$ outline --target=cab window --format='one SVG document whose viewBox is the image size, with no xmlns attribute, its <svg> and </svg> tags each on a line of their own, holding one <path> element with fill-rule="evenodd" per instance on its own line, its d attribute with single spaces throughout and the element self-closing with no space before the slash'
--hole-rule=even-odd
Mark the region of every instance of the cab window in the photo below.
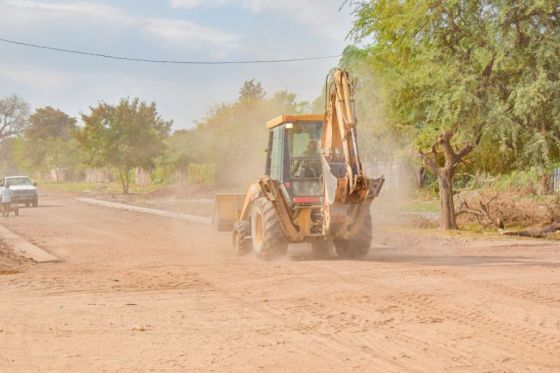
<svg viewBox="0 0 560 373">
<path fill-rule="evenodd" d="M 289 154 L 289 172 L 293 187 L 293 191 L 296 196 L 313 196 L 321 194 L 320 181 L 322 170 L 320 155 L 320 141 L 322 126 L 322 122 L 308 122 L 304 123 L 293 123 L 291 127 L 286 129 L 287 135 Z"/>
<path fill-rule="evenodd" d="M 269 175 L 272 179 L 281 181 L 283 173 L 283 158 L 284 136 L 283 127 L 279 126 L 271 130 L 270 138 L 269 153 Z"/>
</svg>

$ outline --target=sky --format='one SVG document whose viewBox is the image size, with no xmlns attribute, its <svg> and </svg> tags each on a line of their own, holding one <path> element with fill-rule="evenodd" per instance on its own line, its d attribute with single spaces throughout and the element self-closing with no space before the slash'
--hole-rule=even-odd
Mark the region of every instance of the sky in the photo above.
<svg viewBox="0 0 560 373">
<path fill-rule="evenodd" d="M 96 1 L 0 0 L 0 38 L 70 49 L 122 56 L 153 59 L 225 61 L 231 60 L 278 59 L 339 55 L 348 43 L 346 37 L 353 21 L 349 7 L 340 8 L 343 0 L 150 0 Z M 30 103 L 33 109 L 50 105 L 78 118 L 80 113 L 86 113 L 100 101 L 116 104 L 121 97 L 138 97 L 146 101 L 155 101 L 162 116 L 174 121 L 174 129 L 189 128 L 214 105 L 235 100 L 244 81 L 256 78 L 269 94 L 285 89 L 296 93 L 299 100 L 312 100 L 319 95 L 328 71 L 338 63 L 337 59 L 278 64 L 244 65 L 165 65 L 128 62 L 65 54 L 0 43 L 0 97 L 17 94 Z"/>
</svg>

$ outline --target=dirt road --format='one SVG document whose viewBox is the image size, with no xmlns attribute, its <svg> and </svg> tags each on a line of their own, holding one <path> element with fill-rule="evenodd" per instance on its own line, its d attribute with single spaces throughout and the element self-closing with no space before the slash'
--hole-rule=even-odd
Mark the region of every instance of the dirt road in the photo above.
<svg viewBox="0 0 560 373">
<path fill-rule="evenodd" d="M 306 247 L 293 247 L 287 260 L 263 263 L 251 257 L 235 258 L 230 251 L 229 234 L 215 233 L 208 227 L 151 216 L 79 204 L 73 198 L 56 196 L 43 199 L 41 208 L 22 210 L 22 216 L 0 222 L 61 258 L 63 263 L 29 266 L 24 271 L 0 276 L 0 371 L 257 371 L 560 371 L 560 248 L 556 244 L 531 241 L 466 240 L 378 230 L 372 254 L 365 261 L 312 260 Z"/>
</svg>

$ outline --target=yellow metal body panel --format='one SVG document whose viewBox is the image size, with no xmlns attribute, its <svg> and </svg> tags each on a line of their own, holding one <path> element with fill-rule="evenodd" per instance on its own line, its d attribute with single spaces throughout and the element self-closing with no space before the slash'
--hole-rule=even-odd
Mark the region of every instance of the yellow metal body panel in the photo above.
<svg viewBox="0 0 560 373">
<path fill-rule="evenodd" d="M 313 208 L 303 208 L 298 210 L 298 212 L 295 218 L 295 224 L 300 227 L 300 231 L 303 236 L 307 236 L 311 234 L 311 230 L 313 226 L 313 222 L 311 216 Z"/>
<path fill-rule="evenodd" d="M 284 123 L 307 122 L 314 122 L 323 121 L 325 117 L 323 114 L 306 114 L 302 115 L 282 115 L 275 118 L 267 122 L 267 128 L 270 129 Z"/>
</svg>

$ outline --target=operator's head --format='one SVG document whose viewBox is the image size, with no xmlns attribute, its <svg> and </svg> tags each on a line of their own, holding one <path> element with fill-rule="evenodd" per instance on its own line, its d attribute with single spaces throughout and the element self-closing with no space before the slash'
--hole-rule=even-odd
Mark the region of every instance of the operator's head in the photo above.
<svg viewBox="0 0 560 373">
<path fill-rule="evenodd" d="M 318 141 L 314 139 L 311 139 L 308 145 L 308 151 L 311 152 L 315 152 L 315 154 L 318 150 Z"/>
</svg>

